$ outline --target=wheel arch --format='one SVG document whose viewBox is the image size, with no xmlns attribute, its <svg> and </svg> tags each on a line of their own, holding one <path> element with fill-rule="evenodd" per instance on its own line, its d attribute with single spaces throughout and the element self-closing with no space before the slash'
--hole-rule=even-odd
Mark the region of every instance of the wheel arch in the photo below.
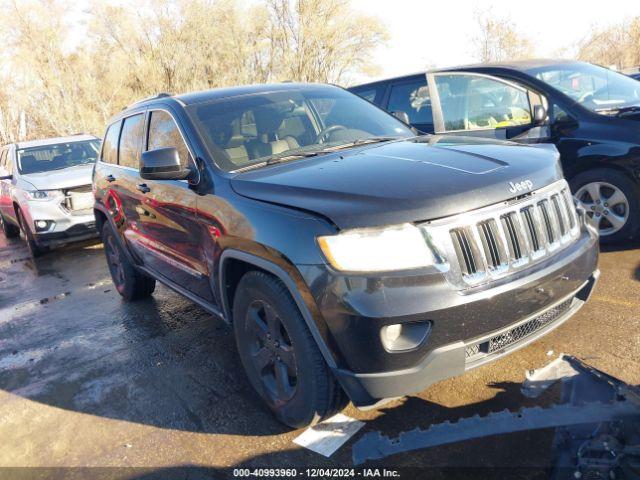
<svg viewBox="0 0 640 480">
<path fill-rule="evenodd" d="M 102 209 L 94 207 L 94 213 L 96 224 L 96 229 L 100 232 L 102 232 L 102 229 L 104 225 L 107 220 L 107 216 L 106 214 Z"/>
<path fill-rule="evenodd" d="M 16 200 L 12 200 L 13 212 L 14 212 L 15 224 L 20 228 L 21 228 L 20 221 L 18 215 L 18 211 L 20 210 L 20 206 L 18 202 Z"/>
<path fill-rule="evenodd" d="M 284 268 L 269 260 L 249 253 L 233 249 L 227 249 L 222 254 L 219 261 L 218 274 L 222 308 L 226 321 L 231 322 L 232 316 L 232 304 L 237 285 L 241 277 L 249 271 L 254 270 L 262 271 L 272 275 L 282 282 L 296 304 L 320 351 L 331 369 L 337 368 L 336 360 L 328 346 L 327 338 L 322 334 L 314 317 L 296 285 L 295 281 Z"/>
<path fill-rule="evenodd" d="M 574 177 L 579 174 L 583 173 L 590 170 L 601 169 L 606 169 L 615 170 L 623 174 L 633 181 L 638 182 L 638 178 L 635 177 L 629 169 L 614 162 L 609 162 L 601 160 L 590 160 L 586 162 L 580 162 L 572 169 L 571 173 L 570 178 Z"/>
<path fill-rule="evenodd" d="M 127 258 L 137 269 L 139 263 L 130 252 L 121 235 L 119 234 L 119 230 L 113 219 L 106 208 L 103 204 L 97 203 L 94 206 L 94 215 L 96 222 L 96 227 L 102 236 L 102 229 L 107 221 L 115 233 L 114 237 L 119 244 Z"/>
</svg>

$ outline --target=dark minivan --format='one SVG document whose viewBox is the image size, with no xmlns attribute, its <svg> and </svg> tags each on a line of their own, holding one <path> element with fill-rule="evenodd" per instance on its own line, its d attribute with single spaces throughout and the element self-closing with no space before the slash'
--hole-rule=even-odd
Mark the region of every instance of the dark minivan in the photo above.
<svg viewBox="0 0 640 480">
<path fill-rule="evenodd" d="M 623 74 L 584 62 L 548 60 L 532 60 L 495 64 L 483 64 L 443 69 L 352 87 L 351 91 L 404 119 L 421 132 L 494 138 L 524 143 L 547 142 L 554 143 L 561 154 L 563 169 L 575 195 L 585 206 L 592 221 L 598 225 L 602 243 L 625 241 L 640 234 L 640 83 Z"/>
<path fill-rule="evenodd" d="M 378 401 L 419 391 L 441 379 L 457 375 L 519 349 L 562 324 L 586 302 L 598 277 L 597 231 L 587 223 L 584 210 L 574 204 L 554 150 L 478 138 L 415 135 L 405 124 L 361 98 L 335 86 L 286 83 L 230 88 L 173 96 L 159 96 L 130 106 L 110 121 L 94 173 L 95 212 L 114 286 L 127 301 L 150 295 L 159 281 L 232 324 L 240 358 L 252 386 L 281 421 L 295 428 L 313 423 L 343 407 L 349 398 L 359 407 L 377 405 Z"/>
</svg>

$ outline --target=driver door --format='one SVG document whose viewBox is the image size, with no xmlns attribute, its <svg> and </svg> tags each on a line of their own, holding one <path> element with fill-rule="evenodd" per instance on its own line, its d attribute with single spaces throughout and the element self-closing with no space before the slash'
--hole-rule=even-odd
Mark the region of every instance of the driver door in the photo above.
<svg viewBox="0 0 640 480">
<path fill-rule="evenodd" d="M 537 104 L 546 108 L 546 99 L 538 94 L 512 82 L 488 75 L 464 72 L 442 72 L 427 75 L 434 120 L 434 130 L 438 134 L 475 136 L 528 143 L 549 141 L 549 127 L 541 122 L 534 122 L 534 109 Z"/>
</svg>

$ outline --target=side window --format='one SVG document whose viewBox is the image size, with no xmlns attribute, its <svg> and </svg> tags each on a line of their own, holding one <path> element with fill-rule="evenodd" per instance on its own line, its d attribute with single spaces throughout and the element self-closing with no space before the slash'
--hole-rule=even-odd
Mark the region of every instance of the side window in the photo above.
<svg viewBox="0 0 640 480">
<path fill-rule="evenodd" d="M 184 168 L 189 167 L 189 159 L 190 155 L 188 149 L 176 124 L 171 115 L 164 111 L 158 110 L 151 112 L 149 121 L 148 142 L 147 150 L 152 150 L 167 147 L 173 147 L 177 148 L 181 163 Z"/>
<path fill-rule="evenodd" d="M 403 111 L 408 115 L 411 124 L 433 124 L 431 101 L 426 80 L 408 83 L 404 83 L 392 85 L 388 103 L 387 110 L 391 112 Z"/>
<path fill-rule="evenodd" d="M 117 164 L 117 149 L 118 139 L 120 131 L 121 121 L 118 121 L 110 126 L 106 132 L 103 144 L 101 157 L 101 161 L 107 163 L 113 164 Z"/>
<path fill-rule="evenodd" d="M 460 130 L 472 130 L 495 129 L 527 125 L 532 122 L 531 109 L 528 93 L 525 89 L 494 79 L 475 75 L 463 75 L 444 74 L 434 76 L 440 100 L 445 131 Z"/>
<path fill-rule="evenodd" d="M 137 114 L 124 119 L 120 138 L 119 149 L 119 165 L 139 169 L 140 155 L 142 142 L 144 125 L 144 114 Z"/>
<path fill-rule="evenodd" d="M 7 161 L 6 163 L 7 155 L 7 148 L 0 150 L 0 170 L 5 171 L 7 171 Z"/>
</svg>

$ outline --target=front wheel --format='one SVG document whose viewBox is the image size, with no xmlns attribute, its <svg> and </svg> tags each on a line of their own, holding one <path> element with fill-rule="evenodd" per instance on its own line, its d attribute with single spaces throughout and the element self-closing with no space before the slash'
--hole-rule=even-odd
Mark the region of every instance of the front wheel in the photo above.
<svg viewBox="0 0 640 480">
<path fill-rule="evenodd" d="M 20 228 L 10 223 L 5 219 L 3 215 L 0 214 L 0 224 L 2 228 L 2 231 L 6 238 L 10 239 L 11 238 L 17 238 L 20 233 Z"/>
<path fill-rule="evenodd" d="M 26 243 L 30 253 L 33 258 L 40 257 L 49 250 L 47 247 L 41 246 L 37 243 L 26 220 L 22 211 L 18 209 L 17 216 L 20 227 L 24 235 Z"/>
<path fill-rule="evenodd" d="M 240 358 L 251 384 L 279 420 L 290 427 L 299 428 L 314 424 L 340 410 L 346 405 L 347 399 L 321 354 L 298 308 L 286 288 L 278 279 L 264 272 L 252 271 L 243 276 L 237 288 L 233 304 L 233 319 L 235 335 Z"/>
<path fill-rule="evenodd" d="M 105 222 L 102 231 L 102 237 L 104 249 L 113 283 L 119 293 L 125 300 L 130 301 L 150 296 L 155 289 L 156 283 L 155 279 L 145 275 L 136 270 L 123 251 L 109 223 Z"/>
<path fill-rule="evenodd" d="M 640 188 L 622 172 L 612 169 L 594 169 L 576 175 L 571 181 L 571 186 L 576 198 L 582 203 L 591 222 L 598 228 L 600 235 L 600 242 L 604 244 L 617 243 L 631 239 L 637 235 L 640 228 Z"/>
</svg>

